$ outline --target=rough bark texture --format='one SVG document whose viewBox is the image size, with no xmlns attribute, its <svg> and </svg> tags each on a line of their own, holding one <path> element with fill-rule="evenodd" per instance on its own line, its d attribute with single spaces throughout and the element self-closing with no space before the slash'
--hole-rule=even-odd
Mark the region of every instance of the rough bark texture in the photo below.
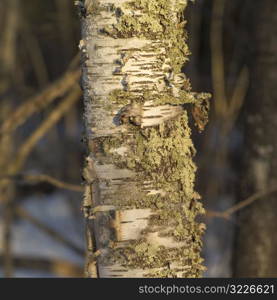
<svg viewBox="0 0 277 300">
<path fill-rule="evenodd" d="M 192 108 L 197 119 L 197 125 L 201 131 L 206 122 L 209 95 L 192 93 L 189 81 L 181 71 L 183 64 L 187 61 L 189 53 L 186 42 L 185 22 L 183 14 L 187 4 L 187 0 L 138 0 L 134 1 L 118 0 L 91 0 L 78 3 L 82 19 L 82 38 L 80 45 L 83 56 L 83 72 L 82 81 L 84 92 L 86 135 L 89 153 L 86 159 L 86 166 L 84 170 L 85 186 L 84 210 L 88 228 L 88 256 L 86 269 L 87 277 L 199 277 L 203 270 L 201 254 L 201 236 L 205 226 L 196 222 L 195 217 L 204 212 L 199 195 L 194 189 L 196 167 L 193 161 L 195 150 L 191 137 L 188 109 Z"/>
<path fill-rule="evenodd" d="M 248 196 L 257 191 L 267 189 L 277 182 L 277 141 L 276 137 L 277 125 L 276 113 L 277 109 L 277 82 L 277 1 L 273 0 L 260 1 L 256 0 L 246 2 L 247 16 L 249 24 L 250 51 L 249 55 L 250 61 L 249 66 L 251 83 L 245 107 L 245 146 L 243 156 L 243 187 L 241 193 L 243 197 Z M 276 226 L 277 208 L 276 193 L 272 193 L 251 205 L 240 213 L 238 236 L 234 261 L 235 265 L 235 277 L 277 277 L 277 247 Z"/>
</svg>

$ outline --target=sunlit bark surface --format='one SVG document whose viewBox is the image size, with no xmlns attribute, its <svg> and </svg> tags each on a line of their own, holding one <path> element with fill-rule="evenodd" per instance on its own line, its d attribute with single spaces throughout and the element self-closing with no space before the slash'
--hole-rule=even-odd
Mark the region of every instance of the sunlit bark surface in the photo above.
<svg viewBox="0 0 277 300">
<path fill-rule="evenodd" d="M 200 253 L 202 245 L 201 236 L 205 226 L 195 220 L 196 216 L 204 212 L 199 195 L 194 189 L 196 167 L 193 161 L 195 150 L 191 138 L 191 127 L 194 121 L 189 121 L 191 108 L 198 112 L 199 120 L 194 120 L 201 131 L 206 122 L 208 105 L 208 95 L 191 92 L 190 82 L 180 70 L 188 59 L 189 52 L 187 47 L 184 14 L 187 4 L 187 0 L 109 0 L 93 1 L 78 2 L 82 23 L 82 39 L 80 43 L 83 59 L 83 70 L 82 83 L 84 91 L 86 135 L 88 150 L 84 172 L 85 185 L 84 210 L 87 223 L 88 253 L 86 271 L 88 277 L 199 277 L 204 269 Z"/>
</svg>

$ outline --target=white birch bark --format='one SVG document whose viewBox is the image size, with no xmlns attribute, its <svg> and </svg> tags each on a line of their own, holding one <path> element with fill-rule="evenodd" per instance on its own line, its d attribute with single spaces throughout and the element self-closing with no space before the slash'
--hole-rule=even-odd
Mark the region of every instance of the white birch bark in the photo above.
<svg viewBox="0 0 277 300">
<path fill-rule="evenodd" d="M 188 79 L 181 72 L 181 67 L 186 62 L 189 52 L 185 43 L 186 35 L 184 28 L 183 12 L 187 4 L 187 0 L 139 0 L 135 1 L 117 0 L 88 0 L 83 3 L 78 2 L 82 16 L 82 39 L 79 45 L 83 55 L 83 71 L 82 82 L 84 93 L 86 136 L 89 151 L 84 171 L 85 187 L 84 209 L 88 230 L 88 255 L 86 271 L 88 277 L 199 277 L 203 269 L 200 253 L 202 244 L 201 235 L 205 226 L 196 222 L 195 217 L 203 211 L 198 195 L 194 190 L 194 181 L 196 168 L 192 160 L 195 150 L 190 137 L 191 132 L 188 122 L 187 108 L 193 105 L 203 111 L 201 104 L 206 102 L 208 95 L 192 93 Z"/>
</svg>

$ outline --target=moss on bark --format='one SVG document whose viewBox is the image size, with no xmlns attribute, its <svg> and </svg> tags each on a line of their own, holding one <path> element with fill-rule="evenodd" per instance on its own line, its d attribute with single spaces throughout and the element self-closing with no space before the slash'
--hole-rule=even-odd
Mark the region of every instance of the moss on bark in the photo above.
<svg viewBox="0 0 277 300">
<path fill-rule="evenodd" d="M 114 127 L 120 129 L 117 133 L 94 138 L 89 144 L 90 154 L 99 169 L 103 166 L 112 166 L 115 171 L 133 174 L 115 187 L 115 179 L 98 179 L 99 183 L 93 188 L 99 191 L 99 205 L 113 205 L 118 212 L 135 209 L 149 209 L 153 212 L 148 219 L 148 225 L 141 230 L 140 238 L 132 239 L 123 244 L 118 244 L 116 240 L 117 231 L 115 214 L 110 211 L 102 212 L 98 220 L 99 224 L 110 223 L 110 231 L 116 232 L 108 236 L 102 244 L 108 251 L 98 257 L 98 264 L 107 266 L 119 265 L 127 269 L 143 269 L 145 277 L 199 277 L 204 269 L 200 253 L 202 245 L 201 238 L 205 225 L 196 221 L 197 216 L 204 213 L 199 194 L 195 192 L 194 185 L 196 169 L 193 159 L 196 152 L 191 139 L 191 131 L 189 121 L 187 104 L 198 107 L 203 111 L 203 120 L 207 119 L 207 105 L 208 94 L 192 92 L 189 80 L 181 73 L 181 69 L 188 58 L 189 52 L 186 40 L 184 10 L 187 5 L 187 0 L 139 0 L 135 1 L 115 1 L 110 5 L 102 5 L 100 0 L 97 12 L 109 12 L 114 21 L 98 29 L 99 35 L 113 39 L 126 40 L 135 38 L 148 41 L 140 48 L 116 49 L 118 57 L 114 62 L 114 70 L 112 76 L 119 76 L 123 86 L 110 91 L 104 101 L 104 107 L 113 117 Z M 144 126 L 145 116 L 147 109 L 160 109 L 162 116 L 165 110 L 176 110 L 176 106 L 179 110 L 171 116 L 150 126 Z M 126 78 L 131 77 L 137 56 L 142 61 L 154 57 L 153 62 L 140 64 L 139 70 L 144 73 L 135 72 L 137 81 L 131 86 Z M 166 241 L 165 245 L 161 243 L 157 245 L 148 237 L 156 234 Z M 93 97 L 85 103 L 88 107 L 97 98 Z M 96 170 L 96 177 L 100 177 Z M 90 106 L 86 111 L 91 111 Z M 93 173 L 90 169 L 87 173 Z M 101 193 L 101 189 L 106 191 Z M 89 164 L 88 169 L 92 168 Z"/>
</svg>

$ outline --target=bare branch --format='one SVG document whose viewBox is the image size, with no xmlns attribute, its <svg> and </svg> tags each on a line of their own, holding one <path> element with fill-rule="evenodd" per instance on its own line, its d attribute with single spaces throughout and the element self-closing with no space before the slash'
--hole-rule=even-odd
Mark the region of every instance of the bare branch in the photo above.
<svg viewBox="0 0 277 300">
<path fill-rule="evenodd" d="M 15 206 L 15 213 L 20 217 L 25 220 L 26 220 L 39 229 L 58 242 L 69 248 L 73 251 L 78 255 L 82 257 L 85 255 L 84 251 L 62 235 L 49 227 L 33 216 L 28 213 L 27 211 L 22 208 L 18 206 Z"/>
<path fill-rule="evenodd" d="M 14 264 L 16 268 L 23 269 L 29 269 L 34 270 L 45 271 L 53 273 L 61 277 L 83 277 L 83 269 L 77 265 L 68 261 L 61 260 L 55 259 L 37 258 L 25 256 L 18 256 L 14 257 Z M 4 257 L 0 255 L 0 265 L 3 265 L 4 261 Z"/>
<path fill-rule="evenodd" d="M 48 82 L 48 77 L 49 79 L 46 63 L 42 53 L 42 50 L 37 38 L 34 35 L 30 27 L 29 21 L 28 18 L 23 18 L 26 16 L 21 16 L 21 22 L 22 36 L 24 36 L 23 41 L 25 45 L 26 49 L 29 53 L 30 60 L 33 66 L 33 69 L 37 79 L 40 88 L 41 87 L 45 87 Z"/>
<path fill-rule="evenodd" d="M 31 115 L 38 112 L 47 106 L 57 98 L 65 94 L 72 86 L 76 85 L 77 80 L 80 78 L 81 71 L 79 70 L 70 71 L 65 73 L 64 76 L 53 83 L 38 95 L 30 98 L 31 99 L 27 100 L 16 110 L 4 121 L 0 128 L 0 134 L 7 134 L 13 132 L 18 127 L 24 123 Z"/>
<path fill-rule="evenodd" d="M 222 212 L 218 211 L 213 211 L 209 210 L 208 209 L 206 213 L 207 217 L 217 217 L 226 219 L 230 219 L 230 218 L 233 214 L 246 207 L 250 205 L 257 200 L 258 200 L 274 192 L 277 192 L 277 186 L 272 186 L 274 187 L 269 188 L 266 190 L 258 192 L 249 197 L 226 210 Z"/>
<path fill-rule="evenodd" d="M 244 66 L 240 72 L 238 77 L 237 82 L 232 95 L 228 111 L 229 113 L 232 117 L 234 121 L 233 122 L 235 121 L 237 115 L 240 110 L 244 100 L 248 88 L 249 82 L 249 77 L 248 70 L 246 66 Z"/>
<path fill-rule="evenodd" d="M 69 190 L 77 192 L 83 192 L 84 190 L 84 189 L 81 185 L 77 185 L 64 182 L 45 174 L 29 175 L 26 174 L 22 176 L 23 180 L 36 183 L 41 182 L 45 182 L 50 184 L 58 188 Z"/>
<path fill-rule="evenodd" d="M 210 44 L 211 45 L 212 81 L 214 93 L 215 103 L 215 111 L 218 116 L 224 116 L 227 110 L 227 103 L 225 87 L 224 57 L 223 56 L 223 21 L 225 1 L 223 0 L 215 0 L 213 3 L 213 15 L 211 21 Z"/>
<path fill-rule="evenodd" d="M 53 127 L 63 116 L 80 97 L 81 95 L 81 91 L 79 86 L 76 83 L 75 86 L 71 93 L 53 110 L 46 120 L 44 120 L 38 128 L 34 132 L 24 143 L 19 150 L 14 160 L 8 169 L 8 174 L 11 175 L 16 174 L 25 162 L 28 156 L 31 152 L 38 141 L 47 133 L 49 129 Z"/>
<path fill-rule="evenodd" d="M 24 181 L 30 184 L 41 183 L 48 183 L 58 188 L 69 190 L 77 192 L 83 192 L 84 188 L 80 185 L 71 184 L 57 179 L 45 174 L 33 174 L 35 175 L 27 174 L 16 174 L 8 176 L 10 175 L 5 176 L 5 175 L 0 177 L 0 180 L 4 180 L 9 179 L 17 181 Z"/>
<path fill-rule="evenodd" d="M 7 7 L 6 11 L 7 11 L 6 21 L 3 27 L 2 38 L 3 47 L 1 49 L 1 69 L 9 74 L 14 71 L 15 64 L 16 46 L 16 41 L 18 30 L 18 18 L 19 14 L 18 7 L 18 0 L 10 0 L 5 3 Z"/>
</svg>

